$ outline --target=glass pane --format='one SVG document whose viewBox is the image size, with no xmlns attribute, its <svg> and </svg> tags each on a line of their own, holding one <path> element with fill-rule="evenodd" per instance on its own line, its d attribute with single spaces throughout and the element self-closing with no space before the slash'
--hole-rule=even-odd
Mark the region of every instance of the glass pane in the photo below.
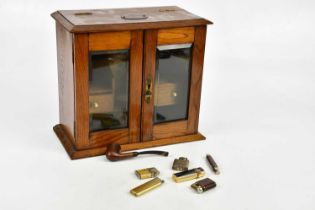
<svg viewBox="0 0 315 210">
<path fill-rule="evenodd" d="M 126 128 L 128 125 L 128 99 L 129 77 L 128 73 L 129 71 L 129 50 L 121 50 L 119 51 L 90 52 L 89 83 L 89 102 L 90 124 L 90 131 L 102 130 L 120 128 Z"/>
<path fill-rule="evenodd" d="M 180 45 L 173 45 L 159 46 L 157 50 L 157 62 L 156 69 L 155 90 L 154 101 L 155 105 L 154 110 L 154 123 L 158 123 L 178 120 L 187 119 L 188 105 L 188 97 L 190 76 L 191 56 L 191 44 L 182 44 Z"/>
</svg>

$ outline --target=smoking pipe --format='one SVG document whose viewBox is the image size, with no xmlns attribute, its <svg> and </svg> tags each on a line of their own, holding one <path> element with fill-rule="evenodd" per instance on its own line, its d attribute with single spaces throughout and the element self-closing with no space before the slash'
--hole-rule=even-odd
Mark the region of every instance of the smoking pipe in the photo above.
<svg viewBox="0 0 315 210">
<path fill-rule="evenodd" d="M 121 147 L 120 145 L 116 143 L 111 143 L 113 144 L 108 145 L 107 149 L 106 154 L 107 159 L 111 161 L 117 161 L 127 159 L 138 156 L 138 155 L 147 154 L 153 154 L 157 155 L 168 156 L 168 152 L 164 151 L 155 151 L 155 150 L 139 152 L 129 152 L 121 153 Z"/>
</svg>

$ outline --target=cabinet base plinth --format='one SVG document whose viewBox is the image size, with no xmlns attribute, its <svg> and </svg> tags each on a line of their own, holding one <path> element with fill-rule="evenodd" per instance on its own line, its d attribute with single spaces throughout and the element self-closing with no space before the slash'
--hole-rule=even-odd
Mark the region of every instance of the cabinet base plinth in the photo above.
<svg viewBox="0 0 315 210">
<path fill-rule="evenodd" d="M 58 124 L 53 127 L 53 129 L 65 149 L 69 156 L 71 160 L 90 157 L 102 155 L 105 155 L 106 150 L 106 146 L 101 147 L 84 149 L 80 150 L 76 148 L 71 137 L 62 124 Z M 198 133 L 197 134 L 187 135 L 168 138 L 141 142 L 121 145 L 122 151 L 127 151 L 131 150 L 147 148 L 160 146 L 174 144 L 195 141 L 204 140 L 206 139 L 202 134 Z"/>
</svg>

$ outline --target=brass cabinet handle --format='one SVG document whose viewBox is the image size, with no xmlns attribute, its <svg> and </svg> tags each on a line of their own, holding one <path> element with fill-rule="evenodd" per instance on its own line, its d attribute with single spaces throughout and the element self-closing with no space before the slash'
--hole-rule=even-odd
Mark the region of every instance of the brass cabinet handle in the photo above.
<svg viewBox="0 0 315 210">
<path fill-rule="evenodd" d="M 149 104 L 151 100 L 152 96 L 152 81 L 149 77 L 149 79 L 146 79 L 145 95 L 145 100 L 147 104 Z"/>
<path fill-rule="evenodd" d="M 148 18 L 148 16 L 144 14 L 129 14 L 121 16 L 122 19 L 129 20 L 143 20 Z"/>
</svg>

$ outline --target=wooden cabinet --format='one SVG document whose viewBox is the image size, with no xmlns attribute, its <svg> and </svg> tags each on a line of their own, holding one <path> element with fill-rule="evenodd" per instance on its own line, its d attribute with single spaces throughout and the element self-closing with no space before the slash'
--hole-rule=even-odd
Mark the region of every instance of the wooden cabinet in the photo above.
<svg viewBox="0 0 315 210">
<path fill-rule="evenodd" d="M 104 10 L 67 10 L 54 12 L 52 16 L 56 21 L 58 67 L 59 87 L 60 115 L 60 123 L 53 128 L 71 158 L 74 159 L 105 154 L 108 143 L 115 142 L 122 144 L 122 150 L 129 150 L 204 139 L 206 138 L 198 132 L 198 122 L 206 31 L 206 26 L 212 22 L 194 15 L 178 7 L 153 7 L 147 8 L 112 9 Z"/>
</svg>

